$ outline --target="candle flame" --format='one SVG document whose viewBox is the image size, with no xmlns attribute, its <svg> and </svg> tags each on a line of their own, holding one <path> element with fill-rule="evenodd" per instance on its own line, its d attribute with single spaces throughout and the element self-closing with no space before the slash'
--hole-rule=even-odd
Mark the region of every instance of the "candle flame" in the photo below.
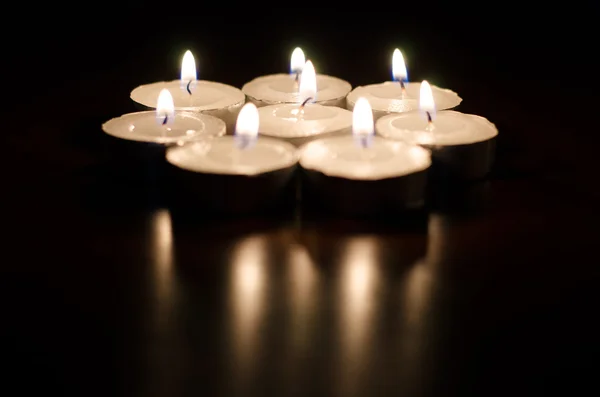
<svg viewBox="0 0 600 397">
<path fill-rule="evenodd" d="M 302 76 L 300 82 L 299 90 L 300 100 L 303 104 L 310 102 L 315 102 L 317 93 L 316 73 L 313 65 L 310 60 L 305 63 L 303 69 Z"/>
<path fill-rule="evenodd" d="M 374 134 L 374 120 L 371 106 L 368 100 L 361 96 L 356 102 L 353 109 L 352 128 L 353 135 L 360 146 L 365 147 L 369 146 Z"/>
<path fill-rule="evenodd" d="M 187 50 L 184 55 L 181 66 L 181 83 L 182 89 L 187 91 L 191 94 L 192 89 L 195 88 L 197 77 L 197 72 L 194 57 L 190 50 Z"/>
<path fill-rule="evenodd" d="M 402 54 L 399 49 L 396 48 L 393 53 L 392 62 L 392 73 L 394 81 L 404 81 L 402 82 L 408 81 L 408 75 L 406 65 Z"/>
<path fill-rule="evenodd" d="M 175 114 L 173 98 L 169 90 L 165 89 L 162 89 L 159 94 L 157 102 L 156 113 L 157 122 L 162 125 L 171 124 L 174 122 L 174 114 Z"/>
<path fill-rule="evenodd" d="M 252 103 L 246 103 L 241 109 L 237 119 L 235 134 L 238 147 L 242 148 L 246 148 L 254 144 L 257 138 L 259 127 L 259 114 L 256 106 Z"/>
<path fill-rule="evenodd" d="M 429 121 L 435 118 L 436 111 L 435 104 L 431 87 L 429 83 L 425 80 L 421 82 L 420 90 L 419 105 L 419 109 L 427 116 Z"/>
<path fill-rule="evenodd" d="M 305 62 L 305 57 L 304 53 L 301 48 L 297 47 L 293 50 L 291 57 L 290 68 L 291 73 L 294 74 L 298 74 L 302 73 Z"/>
</svg>

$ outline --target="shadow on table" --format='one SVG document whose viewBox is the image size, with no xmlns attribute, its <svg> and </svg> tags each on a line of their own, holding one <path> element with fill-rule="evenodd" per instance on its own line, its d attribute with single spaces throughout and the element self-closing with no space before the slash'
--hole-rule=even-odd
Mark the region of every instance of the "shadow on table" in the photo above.
<svg viewBox="0 0 600 397">
<path fill-rule="evenodd" d="M 427 204 L 428 212 L 432 213 L 451 214 L 455 216 L 477 216 L 485 214 L 489 204 L 492 193 L 492 185 L 491 180 L 487 179 L 474 182 L 461 184 L 444 181 L 440 181 L 429 188 Z"/>
</svg>

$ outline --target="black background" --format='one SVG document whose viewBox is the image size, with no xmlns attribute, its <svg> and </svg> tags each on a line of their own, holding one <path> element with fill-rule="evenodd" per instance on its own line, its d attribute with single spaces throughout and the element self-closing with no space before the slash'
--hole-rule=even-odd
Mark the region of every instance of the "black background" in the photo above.
<svg viewBox="0 0 600 397">
<path fill-rule="evenodd" d="M 39 392 L 66 395 L 307 395 L 532 395 L 592 393 L 598 354 L 596 314 L 598 279 L 597 239 L 598 167 L 596 25 L 597 7 L 590 4 L 509 3 L 445 4 L 354 3 L 261 5 L 155 3 L 25 6 L 3 14 L 3 153 L 5 243 L 0 284 L 2 381 L 5 395 L 26 395 Z M 283 259 L 293 228 L 287 225 L 262 233 L 263 220 L 204 225 L 175 233 L 176 281 L 170 282 L 176 298 L 161 298 L 152 290 L 162 279 L 153 272 L 157 255 L 152 238 L 153 220 L 165 213 L 148 206 L 142 191 L 102 172 L 106 155 L 97 143 L 102 121 L 135 110 L 128 93 L 139 84 L 178 78 L 181 55 L 189 48 L 195 54 L 200 78 L 239 86 L 256 76 L 287 71 L 292 49 L 301 46 L 318 71 L 348 80 L 353 86 L 389 80 L 391 53 L 398 46 L 404 53 L 411 81 L 424 80 L 457 91 L 464 100 L 460 110 L 489 118 L 500 130 L 497 164 L 489 187 L 491 198 L 485 213 L 474 216 L 436 214 L 429 232 L 397 230 L 389 226 L 328 222 L 309 228 L 299 238 L 312 254 L 323 290 L 312 310 L 311 336 L 300 350 L 284 338 L 291 332 L 292 304 L 287 301 L 286 274 L 294 267 Z M 258 326 L 260 333 L 248 368 L 236 357 L 226 277 L 235 266 L 230 252 L 253 232 L 265 243 L 270 305 Z M 348 324 L 338 329 L 334 322 L 347 303 L 336 297 L 347 241 L 361 234 L 378 247 L 380 284 L 368 303 L 378 314 L 371 337 L 360 343 L 362 357 L 340 344 Z M 421 262 L 436 286 L 432 306 L 414 342 L 399 295 Z M 448 241 L 438 259 L 427 258 L 426 248 L 438 229 Z M 165 309 L 165 321 L 153 323 L 152 313 Z M 417 346 L 410 355 L 402 344 Z"/>
</svg>

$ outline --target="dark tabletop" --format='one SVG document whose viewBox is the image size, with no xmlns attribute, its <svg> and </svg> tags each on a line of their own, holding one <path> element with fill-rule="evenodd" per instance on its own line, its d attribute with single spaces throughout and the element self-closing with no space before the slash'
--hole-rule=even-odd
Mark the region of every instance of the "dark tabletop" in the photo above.
<svg viewBox="0 0 600 397">
<path fill-rule="evenodd" d="M 598 198 L 598 123 L 593 121 L 596 77 L 579 40 L 594 28 L 582 22 L 568 37 L 555 29 L 566 21 L 558 16 L 497 18 L 414 18 L 393 24 L 401 15 L 367 15 L 384 19 L 358 31 L 338 22 L 338 29 L 326 25 L 334 16 L 315 15 L 308 28 L 295 17 L 268 28 L 255 29 L 259 19 L 227 19 L 228 34 L 215 34 L 218 16 L 208 25 L 177 23 L 171 17 L 149 27 L 141 23 L 130 9 L 126 17 L 110 20 L 71 19 L 66 31 L 47 19 L 36 41 L 12 43 L 13 62 L 6 66 L 13 79 L 6 82 L 4 105 L 3 200 L 5 233 L 0 274 L 1 343 L 3 396 L 51 393 L 58 395 L 223 396 L 433 396 L 580 395 L 584 389 L 591 396 L 598 368 Z M 282 220 L 252 217 L 178 225 L 168 207 L 156 204 L 152 188 L 125 181 L 109 165 L 99 125 L 109 118 L 134 110 L 128 92 L 141 83 L 178 78 L 178 61 L 187 47 L 199 58 L 200 77 L 239 86 L 255 76 L 286 71 L 289 53 L 300 44 L 322 72 L 349 80 L 354 86 L 388 80 L 392 48 L 404 49 L 412 82 L 423 79 L 458 92 L 465 101 L 459 110 L 488 117 L 500 130 L 495 167 L 490 180 L 460 192 L 460 197 L 430 214 L 423 224 L 409 227 L 391 222 L 307 218 L 298 213 Z"/>
</svg>

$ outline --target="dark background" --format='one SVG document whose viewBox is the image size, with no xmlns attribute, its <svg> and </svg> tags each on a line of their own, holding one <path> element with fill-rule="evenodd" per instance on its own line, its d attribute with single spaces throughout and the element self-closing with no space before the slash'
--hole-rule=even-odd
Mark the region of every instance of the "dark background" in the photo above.
<svg viewBox="0 0 600 397">
<path fill-rule="evenodd" d="M 372 3 L 337 5 L 313 4 L 257 5 L 244 11 L 232 5 L 124 4 L 70 7 L 53 4 L 48 10 L 25 6 L 12 11 L 3 27 L 3 153 L 5 243 L 0 284 L 2 382 L 6 395 L 26 395 L 40 392 L 67 395 L 300 395 L 307 396 L 432 395 L 532 395 L 593 393 L 598 364 L 597 289 L 598 284 L 597 233 L 597 79 L 595 6 L 581 2 L 555 5 L 544 3 L 418 4 Z M 392 50 L 402 48 L 412 81 L 424 80 L 457 91 L 464 101 L 460 110 L 488 117 L 500 129 L 497 164 L 486 190 L 484 209 L 475 214 L 437 212 L 431 216 L 428 231 L 344 221 L 296 224 L 255 219 L 202 224 L 173 232 L 173 247 L 157 236 L 169 213 L 154 207 L 147 191 L 106 171 L 107 154 L 99 143 L 102 121 L 135 110 L 128 93 L 139 84 L 177 78 L 183 51 L 191 48 L 199 67 L 199 78 L 240 86 L 255 76 L 288 71 L 290 51 L 300 45 L 319 71 L 348 80 L 353 86 L 389 80 Z M 247 298 L 228 279 L 240 272 L 236 253 L 245 247 L 251 271 L 268 281 Z M 354 271 L 347 254 L 362 250 L 357 278 L 372 280 L 346 295 L 346 273 Z M 315 297 L 299 310 L 305 296 Z"/>
</svg>

